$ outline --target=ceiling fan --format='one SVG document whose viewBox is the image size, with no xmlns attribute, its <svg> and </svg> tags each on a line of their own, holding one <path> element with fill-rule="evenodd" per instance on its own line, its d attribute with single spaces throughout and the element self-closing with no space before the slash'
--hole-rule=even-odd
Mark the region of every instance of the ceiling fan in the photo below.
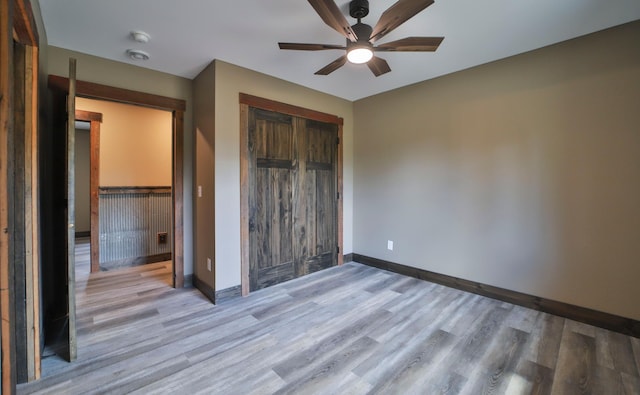
<svg viewBox="0 0 640 395">
<path fill-rule="evenodd" d="M 350 25 L 333 0 L 308 0 L 325 23 L 346 37 L 346 46 L 323 44 L 291 43 L 279 43 L 280 49 L 313 51 L 324 50 L 346 50 L 345 54 L 316 72 L 315 75 L 327 75 L 341 67 L 348 61 L 357 64 L 366 64 L 376 77 L 391 71 L 387 62 L 383 59 L 374 55 L 374 52 L 434 52 L 445 37 L 410 37 L 390 42 L 384 43 L 374 47 L 373 44 L 415 15 L 434 3 L 434 0 L 399 0 L 382 14 L 378 22 L 373 28 L 369 25 L 362 23 L 361 19 L 369 14 L 369 0 L 352 0 L 349 4 L 350 16 L 357 19 L 357 24 Z"/>
</svg>

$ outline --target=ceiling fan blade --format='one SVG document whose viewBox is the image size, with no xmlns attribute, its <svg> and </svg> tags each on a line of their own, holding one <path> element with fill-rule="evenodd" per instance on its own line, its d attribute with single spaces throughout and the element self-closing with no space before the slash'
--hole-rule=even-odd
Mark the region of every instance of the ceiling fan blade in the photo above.
<svg viewBox="0 0 640 395">
<path fill-rule="evenodd" d="M 339 49 L 343 50 L 347 47 L 338 45 L 319 44 L 297 43 L 278 43 L 280 49 L 287 50 L 296 50 L 313 51 L 326 50 Z"/>
<path fill-rule="evenodd" d="M 378 22 L 373 29 L 370 39 L 372 43 L 378 40 L 402 24 L 415 15 L 434 3 L 434 0 L 399 0 L 382 14 Z"/>
<path fill-rule="evenodd" d="M 374 56 L 367 64 L 369 68 L 373 73 L 376 77 L 391 71 L 391 70 L 386 60 L 383 59 L 378 57 Z"/>
<path fill-rule="evenodd" d="M 408 51 L 423 52 L 436 51 L 445 37 L 408 37 L 406 38 L 382 44 L 375 48 L 376 51 L 392 52 L 395 51 Z"/>
<path fill-rule="evenodd" d="M 331 73 L 344 65 L 347 61 L 347 59 L 346 55 L 344 55 L 334 61 L 323 68 L 314 73 L 317 75 L 327 75 Z"/>
<path fill-rule="evenodd" d="M 308 0 L 315 10 L 326 24 L 334 29 L 351 41 L 353 42 L 357 41 L 357 37 L 351 26 L 342 13 L 339 8 L 333 0 Z"/>
</svg>

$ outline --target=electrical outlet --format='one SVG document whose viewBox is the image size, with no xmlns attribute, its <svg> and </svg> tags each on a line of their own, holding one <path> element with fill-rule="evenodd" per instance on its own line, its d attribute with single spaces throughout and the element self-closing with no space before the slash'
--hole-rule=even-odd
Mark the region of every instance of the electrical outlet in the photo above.
<svg viewBox="0 0 640 395">
<path fill-rule="evenodd" d="M 394 242 L 390 240 L 388 240 L 387 248 L 392 251 L 394 247 Z"/>
<path fill-rule="evenodd" d="M 208 271 L 212 271 L 212 262 L 211 258 L 207 258 L 207 267 Z"/>
</svg>

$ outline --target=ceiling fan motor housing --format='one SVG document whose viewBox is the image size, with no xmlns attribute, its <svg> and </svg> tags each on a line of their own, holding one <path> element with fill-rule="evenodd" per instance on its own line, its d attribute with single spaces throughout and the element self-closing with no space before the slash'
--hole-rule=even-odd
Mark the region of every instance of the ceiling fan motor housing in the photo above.
<svg viewBox="0 0 640 395">
<path fill-rule="evenodd" d="M 371 26 L 360 22 L 353 25 L 352 24 L 352 28 L 354 32 L 358 38 L 357 43 L 368 43 L 373 30 Z M 347 46 L 349 47 L 350 42 L 347 38 Z"/>
<path fill-rule="evenodd" d="M 368 0 L 351 0 L 349 8 L 350 12 L 350 16 L 354 18 L 359 19 L 363 18 L 367 16 L 369 12 L 369 4 Z"/>
</svg>

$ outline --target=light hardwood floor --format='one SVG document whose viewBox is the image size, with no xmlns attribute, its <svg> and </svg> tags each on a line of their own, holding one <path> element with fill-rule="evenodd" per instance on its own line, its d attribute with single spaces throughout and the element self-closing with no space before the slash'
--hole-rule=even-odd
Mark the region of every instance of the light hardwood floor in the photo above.
<svg viewBox="0 0 640 395">
<path fill-rule="evenodd" d="M 640 394 L 640 340 L 569 320 L 354 263 L 336 267 L 263 290 L 214 307 L 196 289 L 170 289 L 170 264 L 154 264 L 116 271 L 88 275 L 88 245 L 78 245 L 79 272 L 77 277 L 78 361 L 69 364 L 51 356 L 42 363 L 46 378 L 18 387 L 18 394 L 44 393 L 79 394 L 103 393 L 168 394 L 488 394 Z"/>
</svg>

